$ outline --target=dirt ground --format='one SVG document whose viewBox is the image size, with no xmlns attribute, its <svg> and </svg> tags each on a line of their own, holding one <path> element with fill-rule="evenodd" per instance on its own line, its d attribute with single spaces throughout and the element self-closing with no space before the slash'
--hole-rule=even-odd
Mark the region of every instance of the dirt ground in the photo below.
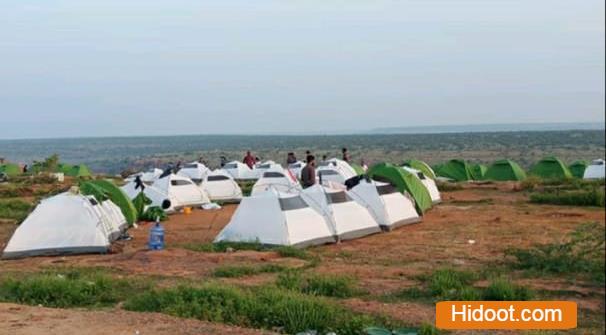
<svg viewBox="0 0 606 335">
<path fill-rule="evenodd" d="M 468 185 L 462 190 L 442 193 L 444 202 L 430 210 L 421 223 L 402 227 L 394 231 L 336 244 L 314 247 L 309 250 L 320 257 L 320 264 L 309 272 L 348 274 L 357 277 L 358 285 L 369 292 L 370 299 L 347 299 L 340 302 L 359 312 L 385 314 L 395 319 L 416 324 L 433 321 L 434 306 L 411 302 L 385 303 L 380 299 L 404 288 L 418 285 L 416 277 L 442 267 L 479 270 L 504 263 L 504 250 L 510 247 L 526 247 L 536 243 L 546 243 L 562 239 L 579 224 L 592 221 L 605 223 L 604 208 L 588 208 L 529 204 L 525 193 L 513 191 L 513 183 L 483 185 Z M 210 242 L 228 222 L 237 205 L 227 205 L 220 210 L 212 211 L 195 210 L 190 215 L 174 214 L 165 224 L 167 249 L 162 251 L 146 251 L 149 223 L 130 230 L 133 240 L 117 242 L 111 254 L 62 257 L 41 257 L 0 262 L 1 271 L 35 271 L 54 266 L 100 266 L 119 270 L 124 275 L 152 275 L 166 278 L 195 279 L 207 278 L 216 267 L 222 265 L 283 263 L 298 267 L 303 260 L 282 258 L 273 252 L 238 251 L 230 253 L 209 253 L 186 250 L 183 245 Z M 11 334 L 32 334 L 56 329 L 65 334 L 70 334 L 69 323 L 91 324 L 92 330 L 111 318 L 112 333 L 134 334 L 133 329 L 140 327 L 141 334 L 162 334 L 170 332 L 170 325 L 181 327 L 174 333 L 243 334 L 255 333 L 247 330 L 156 315 L 129 313 L 119 310 L 95 311 L 59 310 L 0 304 L 0 333 L 9 329 Z M 563 279 L 552 278 L 538 280 L 524 279 L 522 283 L 536 289 L 573 292 L 580 307 L 596 312 L 604 312 L 604 288 L 589 287 Z M 233 284 L 254 285 L 272 281 L 276 275 L 263 274 L 248 277 L 225 280 Z M 8 240 L 15 226 L 0 222 L 0 249 Z M 71 322 L 59 322 L 64 317 Z"/>
</svg>

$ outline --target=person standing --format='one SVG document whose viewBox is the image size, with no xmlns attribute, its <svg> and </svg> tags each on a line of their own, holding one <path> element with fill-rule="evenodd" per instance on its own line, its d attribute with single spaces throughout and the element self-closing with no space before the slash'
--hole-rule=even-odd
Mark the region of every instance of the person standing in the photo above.
<svg viewBox="0 0 606 335">
<path fill-rule="evenodd" d="M 251 153 L 250 151 L 247 151 L 246 155 L 243 160 L 243 163 L 247 165 L 252 170 L 255 164 L 255 158 Z"/>
<path fill-rule="evenodd" d="M 297 162 L 297 160 L 295 154 L 293 152 L 289 152 L 287 155 L 287 159 L 286 161 L 287 165 L 293 164 Z"/>
<path fill-rule="evenodd" d="M 343 147 L 345 148 L 342 148 L 342 160 L 349 163 L 350 161 L 350 156 L 347 148 Z"/>
<path fill-rule="evenodd" d="M 301 176 L 302 184 L 303 188 L 307 188 L 312 186 L 316 184 L 315 158 L 313 155 L 309 155 L 306 159 L 307 163 L 305 167 L 301 170 Z"/>
</svg>

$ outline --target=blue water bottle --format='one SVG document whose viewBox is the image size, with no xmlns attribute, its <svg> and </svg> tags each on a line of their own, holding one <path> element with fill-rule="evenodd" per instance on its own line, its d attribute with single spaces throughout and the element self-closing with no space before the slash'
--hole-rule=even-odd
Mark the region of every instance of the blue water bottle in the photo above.
<svg viewBox="0 0 606 335">
<path fill-rule="evenodd" d="M 162 250 L 164 247 L 164 229 L 160 224 L 160 222 L 159 217 L 157 217 L 155 225 L 150 229 L 149 240 L 148 246 L 150 250 Z"/>
</svg>

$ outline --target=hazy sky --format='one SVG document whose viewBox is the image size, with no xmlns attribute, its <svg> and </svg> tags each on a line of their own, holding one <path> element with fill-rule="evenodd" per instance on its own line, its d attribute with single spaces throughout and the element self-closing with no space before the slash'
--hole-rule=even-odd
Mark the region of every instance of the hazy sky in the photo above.
<svg viewBox="0 0 606 335">
<path fill-rule="evenodd" d="M 250 133 L 324 131 L 353 131 L 381 127 L 428 125 L 529 122 L 573 122 L 604 120 L 604 0 L 487 0 L 465 1 L 447 0 L 379 1 L 375 0 L 311 1 L 191 0 L 100 1 L 4 0 L 0 12 L 0 138 L 171 134 Z"/>
</svg>

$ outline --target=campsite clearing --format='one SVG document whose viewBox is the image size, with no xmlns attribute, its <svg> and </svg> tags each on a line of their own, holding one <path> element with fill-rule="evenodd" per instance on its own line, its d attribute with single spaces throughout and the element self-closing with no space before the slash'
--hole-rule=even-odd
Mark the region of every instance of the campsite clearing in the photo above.
<svg viewBox="0 0 606 335">
<path fill-rule="evenodd" d="M 289 253 L 272 250 L 230 250 L 226 252 L 203 251 L 229 221 L 237 205 L 227 205 L 216 211 L 194 210 L 191 215 L 175 214 L 165 222 L 167 250 L 154 252 L 146 251 L 149 223 L 129 231 L 134 240 L 114 243 L 112 254 L 59 257 L 37 257 L 0 262 L 3 278 L 57 269 L 73 268 L 78 269 L 95 267 L 105 269 L 114 277 L 144 281 L 161 288 L 207 282 L 244 287 L 256 287 L 275 284 L 284 269 L 299 269 L 301 276 L 349 276 L 353 278 L 354 294 L 347 297 L 334 297 L 329 299 L 350 310 L 368 315 L 382 316 L 401 324 L 419 325 L 433 322 L 433 301 L 438 298 L 425 293 L 428 281 L 439 269 L 450 269 L 474 274 L 473 288 L 480 290 L 496 278 L 503 278 L 533 291 L 535 298 L 571 300 L 579 303 L 579 333 L 604 334 L 604 284 L 574 273 L 554 274 L 512 269 L 506 251 L 511 248 L 528 249 L 537 244 L 562 242 L 568 234 L 584 223 L 595 222 L 604 228 L 605 216 L 603 208 L 542 205 L 529 203 L 528 192 L 518 190 L 513 182 L 463 184 L 462 189 L 442 192 L 443 203 L 429 210 L 421 223 L 404 226 L 387 233 L 380 233 L 341 243 L 308 248 L 305 252 L 306 257 L 284 257 Z M 55 327 L 69 327 L 56 319 L 95 323 L 115 317 L 111 330 L 116 333 L 132 331 L 132 323 L 137 324 L 142 334 L 161 334 L 177 329 L 179 333 L 204 333 L 252 334 L 256 331 L 216 323 L 212 324 L 190 320 L 179 322 L 178 318 L 122 311 L 118 305 L 110 309 L 84 311 L 78 310 L 61 311 L 37 307 L 18 306 L 2 303 L 0 307 L 0 319 L 6 319 L 13 333 L 31 333 L 32 324 L 41 329 L 64 329 Z M 272 271 L 241 271 L 243 275 L 226 278 L 214 277 L 215 270 L 229 266 L 259 269 L 273 264 Z M 11 222 L 1 222 L 0 227 L 0 248 L 4 248 L 15 227 Z M 40 314 L 34 323 L 24 315 Z M 21 308 L 22 315 L 11 312 L 11 308 Z"/>
</svg>

